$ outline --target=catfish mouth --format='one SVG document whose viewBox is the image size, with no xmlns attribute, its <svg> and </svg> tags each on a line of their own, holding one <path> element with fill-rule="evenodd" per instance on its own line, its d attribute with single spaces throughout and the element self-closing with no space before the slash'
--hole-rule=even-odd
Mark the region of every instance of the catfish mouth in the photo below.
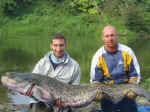
<svg viewBox="0 0 150 112">
<path fill-rule="evenodd" d="M 25 81 L 20 80 L 18 81 L 14 79 L 9 77 L 10 76 L 2 76 L 1 79 L 1 81 L 3 85 L 8 87 L 8 88 L 13 90 L 16 91 L 17 91 L 22 94 L 26 94 L 26 93 L 28 90 L 32 85 L 33 84 L 28 83 Z"/>
<path fill-rule="evenodd" d="M 7 76 L 2 76 L 1 81 L 3 84 L 4 85 L 9 87 L 13 87 L 11 88 L 15 87 L 16 83 L 16 81 L 12 79 Z"/>
<path fill-rule="evenodd" d="M 52 94 L 50 93 L 45 89 L 36 85 L 32 85 L 34 84 L 24 80 L 22 80 L 16 77 L 15 78 L 10 76 L 2 76 L 1 79 L 2 84 L 7 87 L 8 87 L 8 89 L 19 92 L 21 94 L 26 96 L 30 96 L 28 95 L 27 94 L 32 87 L 31 93 L 31 95 L 33 90 L 33 94 L 36 98 L 37 99 L 43 101 L 41 100 L 46 101 L 53 101 L 54 99 Z"/>
</svg>

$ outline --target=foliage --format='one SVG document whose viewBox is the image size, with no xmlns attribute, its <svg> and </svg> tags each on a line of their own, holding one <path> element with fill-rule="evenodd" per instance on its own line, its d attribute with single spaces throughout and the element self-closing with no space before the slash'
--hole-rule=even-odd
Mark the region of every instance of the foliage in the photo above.
<svg viewBox="0 0 150 112">
<path fill-rule="evenodd" d="M 149 28 L 150 18 L 149 20 L 150 14 L 150 13 L 148 9 L 148 5 L 149 7 L 150 5 L 146 4 L 147 2 L 142 0 L 138 1 L 140 0 L 113 0 L 109 1 L 111 0 L 106 0 L 103 5 L 103 12 L 106 16 L 113 17 L 118 17 L 118 19 L 123 19 L 125 25 L 128 29 L 129 30 L 136 32 L 139 38 L 143 38 L 147 37 L 148 34 L 150 29 Z"/>
<path fill-rule="evenodd" d="M 106 12 L 104 13 L 108 13 L 112 15 L 113 14 L 120 14 L 122 10 L 124 10 L 129 7 L 133 5 L 135 5 L 140 4 L 146 2 L 143 0 L 74 0 L 70 2 L 70 5 L 74 8 L 81 11 L 86 12 L 88 12 L 90 14 L 100 14 Z"/>
<path fill-rule="evenodd" d="M 74 1 L 69 4 L 72 6 L 72 7 L 84 12 L 88 12 L 90 14 L 99 14 L 100 12 L 99 7 L 98 9 L 98 4 L 99 6 L 105 1 L 103 0 L 72 0 Z"/>
<path fill-rule="evenodd" d="M 133 30 L 139 33 L 143 32 L 144 33 L 148 33 L 149 31 L 149 25 L 148 25 L 150 20 L 149 20 L 146 18 L 150 16 L 150 13 L 147 12 L 143 9 L 137 6 L 133 6 L 133 7 L 128 8 L 124 14 L 125 15 L 124 17 L 126 22 L 125 26 L 126 25 L 128 29 Z"/>
<path fill-rule="evenodd" d="M 146 88 L 147 88 L 148 91 L 150 91 L 150 84 L 149 86 L 150 82 L 150 78 L 148 78 L 143 81 L 145 82 L 141 84 Z"/>
<path fill-rule="evenodd" d="M 23 8 L 24 8 L 30 5 L 33 1 L 34 0 L 1 0 L 0 3 L 0 7 L 2 11 L 3 9 L 3 13 L 6 15 L 12 16 L 16 16 L 21 13 L 22 10 L 23 12 Z"/>
<path fill-rule="evenodd" d="M 99 31 L 100 33 L 99 26 L 99 21 L 97 15 L 80 14 L 80 15 L 73 16 L 72 14 L 65 12 L 63 12 L 62 8 L 46 3 L 41 1 L 38 5 L 39 5 L 39 7 L 35 7 L 33 13 L 27 14 L 22 17 L 19 17 L 11 19 L 4 25 L 3 25 L 1 30 L 3 34 L 0 40 L 1 45 L 0 50 L 0 62 L 3 66 L 0 70 L 1 72 L 8 71 L 24 71 L 29 72 L 40 58 L 48 51 L 50 50 L 49 47 L 49 42 L 51 35 L 53 35 L 57 32 L 59 32 L 65 35 L 68 39 L 67 51 L 69 52 L 70 56 L 77 60 L 80 64 L 82 71 L 83 74 L 87 75 L 87 77 L 82 79 L 83 82 L 88 82 L 89 80 L 90 61 L 93 54 L 96 50 L 101 42 L 96 43 L 95 42 L 98 37 L 99 40 Z M 81 54 L 85 54 L 88 53 L 88 56 L 83 55 Z M 80 47 L 80 49 L 76 48 Z M 94 42 L 95 44 L 93 45 Z M 86 48 L 89 47 L 88 49 Z"/>
</svg>

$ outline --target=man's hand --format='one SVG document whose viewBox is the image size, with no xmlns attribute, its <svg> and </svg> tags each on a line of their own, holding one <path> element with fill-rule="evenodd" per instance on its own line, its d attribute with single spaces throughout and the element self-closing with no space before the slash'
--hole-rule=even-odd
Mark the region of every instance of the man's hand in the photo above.
<svg viewBox="0 0 150 112">
<path fill-rule="evenodd" d="M 137 95 L 131 90 L 129 90 L 126 95 L 129 99 L 135 99 Z"/>
<path fill-rule="evenodd" d="M 97 86 L 101 84 L 101 83 L 97 81 L 93 81 L 92 84 L 92 85 Z"/>
<path fill-rule="evenodd" d="M 103 92 L 99 91 L 96 97 L 96 101 L 97 101 L 101 100 L 103 96 L 102 97 L 102 93 Z M 93 86 L 97 86 L 97 88 L 100 84 L 101 86 L 101 83 L 97 81 L 93 81 L 92 84 Z"/>
</svg>

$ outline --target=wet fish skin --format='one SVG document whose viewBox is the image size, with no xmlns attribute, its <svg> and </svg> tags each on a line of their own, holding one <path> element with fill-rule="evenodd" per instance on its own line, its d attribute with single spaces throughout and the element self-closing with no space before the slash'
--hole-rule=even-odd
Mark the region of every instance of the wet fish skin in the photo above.
<svg viewBox="0 0 150 112">
<path fill-rule="evenodd" d="M 43 102 L 52 103 L 57 99 L 60 99 L 63 107 L 80 107 L 85 106 L 91 103 L 95 98 L 98 92 L 97 88 L 92 86 L 93 85 L 83 85 L 85 86 L 79 85 L 71 85 L 63 83 L 53 78 L 52 78 L 38 74 L 28 73 L 10 72 L 9 72 L 2 76 L 1 80 L 3 84 L 4 85 L 13 90 L 20 92 L 20 93 L 25 95 L 25 94 L 28 90 L 33 84 L 35 85 L 33 88 L 31 97 L 33 97 L 38 100 Z"/>
<path fill-rule="evenodd" d="M 141 97 L 145 97 L 143 98 L 147 99 L 148 102 L 150 102 L 150 93 L 144 88 L 138 84 L 127 84 L 111 85 L 105 85 L 101 84 L 97 87 L 99 87 L 101 92 L 102 92 L 102 96 L 107 99 L 112 101 L 113 103 L 117 103 L 125 97 L 129 97 L 130 99 L 130 96 L 128 96 L 129 91 L 131 93 L 132 93 L 133 96 L 136 96 L 132 98 L 136 98 L 137 96 Z"/>
<path fill-rule="evenodd" d="M 112 101 L 112 102 L 116 103 L 118 102 L 125 97 L 126 97 L 129 92 L 133 93 L 136 96 L 144 97 L 148 100 L 146 101 L 150 101 L 150 93 L 145 89 L 139 85 L 135 84 L 128 84 L 112 85 L 108 85 L 100 84 L 95 86 L 91 85 L 71 85 L 63 83 L 53 78 L 52 78 L 45 76 L 39 75 L 41 74 L 25 73 L 11 72 L 4 75 L 1 80 L 4 85 L 5 85 L 9 88 L 13 89 L 23 94 L 25 94 L 32 84 L 36 84 L 35 85 L 33 89 L 32 96 L 33 97 L 38 100 L 43 102 L 47 102 L 54 103 L 54 102 L 56 99 L 60 99 L 63 107 L 80 107 L 85 106 L 89 104 L 93 101 L 96 100 L 96 96 L 99 94 L 101 94 L 102 98 L 105 98 Z"/>
</svg>

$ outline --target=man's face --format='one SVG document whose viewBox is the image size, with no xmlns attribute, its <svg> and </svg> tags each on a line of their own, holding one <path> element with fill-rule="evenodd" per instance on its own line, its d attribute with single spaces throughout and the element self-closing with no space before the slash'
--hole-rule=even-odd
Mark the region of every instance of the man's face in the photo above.
<svg viewBox="0 0 150 112">
<path fill-rule="evenodd" d="M 64 39 L 53 39 L 51 44 L 50 45 L 51 50 L 52 48 L 54 55 L 58 58 L 62 58 L 60 57 L 64 56 L 64 52 L 66 47 L 66 43 L 65 43 Z"/>
<path fill-rule="evenodd" d="M 105 47 L 108 48 L 115 48 L 117 44 L 117 40 L 118 36 L 115 30 L 115 28 L 111 27 L 107 27 L 109 28 L 105 28 L 102 33 L 102 39 L 104 42 Z"/>
</svg>

